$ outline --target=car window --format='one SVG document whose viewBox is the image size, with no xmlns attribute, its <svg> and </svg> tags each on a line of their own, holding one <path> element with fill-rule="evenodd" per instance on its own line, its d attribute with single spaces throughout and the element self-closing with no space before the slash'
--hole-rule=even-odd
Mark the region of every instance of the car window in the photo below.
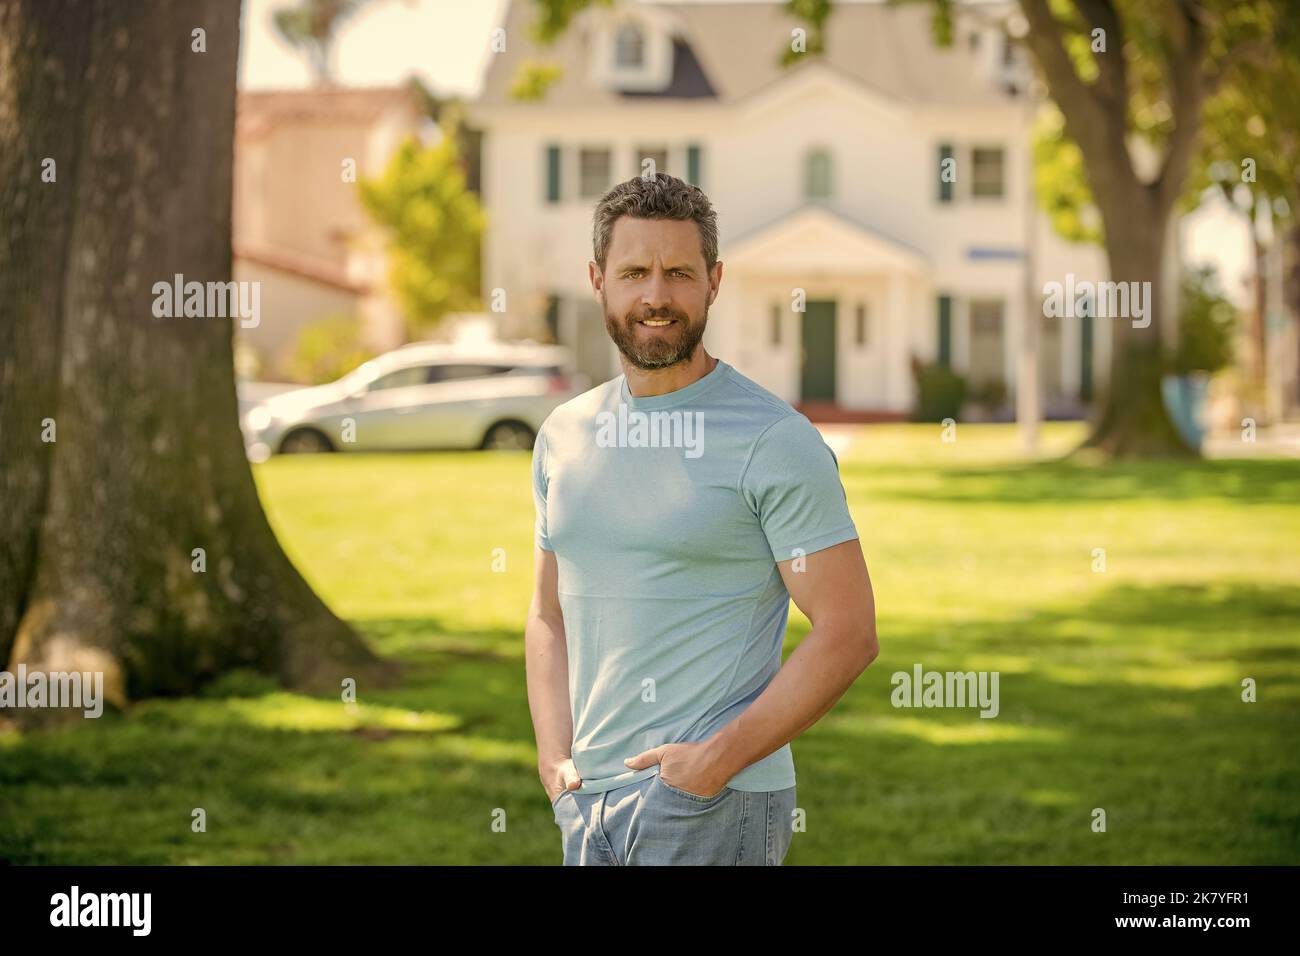
<svg viewBox="0 0 1300 956">
<path fill-rule="evenodd" d="M 504 365 L 470 364 L 447 364 L 433 367 L 431 381 L 446 382 L 488 377 L 510 371 L 512 366 Z"/>
<path fill-rule="evenodd" d="M 374 380 L 368 387 L 370 391 L 393 388 L 427 384 L 431 379 L 431 372 L 437 367 L 422 365 L 397 369 Z"/>
</svg>

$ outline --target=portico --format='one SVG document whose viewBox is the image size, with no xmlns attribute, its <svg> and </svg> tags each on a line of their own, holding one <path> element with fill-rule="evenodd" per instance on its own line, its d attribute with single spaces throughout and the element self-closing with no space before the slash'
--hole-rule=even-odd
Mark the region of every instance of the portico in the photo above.
<svg viewBox="0 0 1300 956">
<path fill-rule="evenodd" d="M 913 351 L 929 351 L 924 303 L 929 301 L 929 272 L 925 258 L 911 248 L 822 205 L 809 205 L 746 234 L 723 241 L 720 255 L 723 262 L 722 292 L 711 310 L 707 344 L 747 375 L 792 404 L 819 404 L 849 411 L 903 414 L 912 406 L 912 386 L 909 363 Z"/>
</svg>

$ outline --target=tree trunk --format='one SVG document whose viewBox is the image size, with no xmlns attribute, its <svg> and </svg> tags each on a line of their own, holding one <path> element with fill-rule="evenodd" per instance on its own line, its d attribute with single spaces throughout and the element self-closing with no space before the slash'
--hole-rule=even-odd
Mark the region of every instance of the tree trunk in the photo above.
<svg viewBox="0 0 1300 956">
<path fill-rule="evenodd" d="M 321 602 L 280 549 L 261 508 L 239 432 L 232 357 L 233 319 L 224 317 L 154 318 L 154 282 L 230 281 L 232 156 L 239 0 L 0 0 L 0 463 L 0 664 L 32 670 L 103 670 L 108 700 L 188 693 L 222 672 L 244 666 L 274 675 L 289 687 L 336 691 L 345 676 L 387 684 L 396 674 Z M 197 29 L 205 30 L 206 53 L 193 50 Z M 195 549 L 202 549 L 207 568 L 195 569 Z"/>
<path fill-rule="evenodd" d="M 1266 393 L 1267 377 L 1267 354 L 1265 324 L 1268 306 L 1268 262 L 1267 249 L 1261 241 L 1255 215 L 1251 216 L 1250 222 L 1251 240 L 1253 255 L 1253 308 L 1249 311 L 1250 319 L 1249 335 L 1250 345 L 1250 381 L 1253 397 L 1262 401 Z"/>
<path fill-rule="evenodd" d="M 1286 233 L 1286 253 L 1283 257 L 1283 297 L 1292 328 L 1292 341 L 1296 350 L 1289 363 L 1284 361 L 1281 366 L 1285 374 L 1290 371 L 1290 392 L 1284 394 L 1281 406 L 1283 415 L 1288 417 L 1300 410 L 1300 225 L 1293 225 Z"/>
<path fill-rule="evenodd" d="M 1112 333 L 1110 378 L 1105 388 L 1089 434 L 1082 447 L 1098 449 L 1111 458 L 1193 457 L 1197 453 L 1182 439 L 1165 409 L 1161 383 L 1165 369 L 1161 332 L 1163 299 L 1162 270 L 1167 212 L 1160 211 L 1152 200 L 1129 210 L 1122 225 L 1105 222 L 1110 280 L 1115 282 L 1149 283 L 1148 324 L 1145 328 L 1134 327 L 1132 318 L 1114 317 L 1095 320 L 1110 323 Z"/>
</svg>

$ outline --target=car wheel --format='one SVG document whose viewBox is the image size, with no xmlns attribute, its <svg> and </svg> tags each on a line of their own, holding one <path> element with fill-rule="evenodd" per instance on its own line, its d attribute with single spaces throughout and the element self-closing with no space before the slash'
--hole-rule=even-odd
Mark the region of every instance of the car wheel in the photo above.
<svg viewBox="0 0 1300 956">
<path fill-rule="evenodd" d="M 486 450 L 532 450 L 535 438 L 535 434 L 531 428 L 522 422 L 512 421 L 504 421 L 494 425 L 488 430 L 481 447 Z"/>
<path fill-rule="evenodd" d="M 333 447 L 326 436 L 314 429 L 303 428 L 293 431 L 283 439 L 280 448 L 281 454 L 323 453 L 333 451 Z"/>
</svg>

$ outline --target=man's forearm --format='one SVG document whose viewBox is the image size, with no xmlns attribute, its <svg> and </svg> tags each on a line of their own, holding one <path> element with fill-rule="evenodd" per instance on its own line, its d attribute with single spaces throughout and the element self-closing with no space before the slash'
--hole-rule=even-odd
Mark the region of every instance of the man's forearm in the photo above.
<svg viewBox="0 0 1300 956">
<path fill-rule="evenodd" d="M 728 778 L 773 752 L 799 735 L 828 712 L 874 658 L 877 652 L 873 634 L 864 637 L 861 627 L 844 619 L 815 626 L 793 652 L 763 693 L 740 715 L 705 742 Z"/>
<path fill-rule="evenodd" d="M 572 734 L 572 719 L 568 694 L 567 646 L 562 619 L 552 619 L 541 616 L 529 616 L 525 630 L 525 657 L 527 692 L 537 746 L 539 767 L 545 767 L 559 759 L 571 756 Z"/>
</svg>

